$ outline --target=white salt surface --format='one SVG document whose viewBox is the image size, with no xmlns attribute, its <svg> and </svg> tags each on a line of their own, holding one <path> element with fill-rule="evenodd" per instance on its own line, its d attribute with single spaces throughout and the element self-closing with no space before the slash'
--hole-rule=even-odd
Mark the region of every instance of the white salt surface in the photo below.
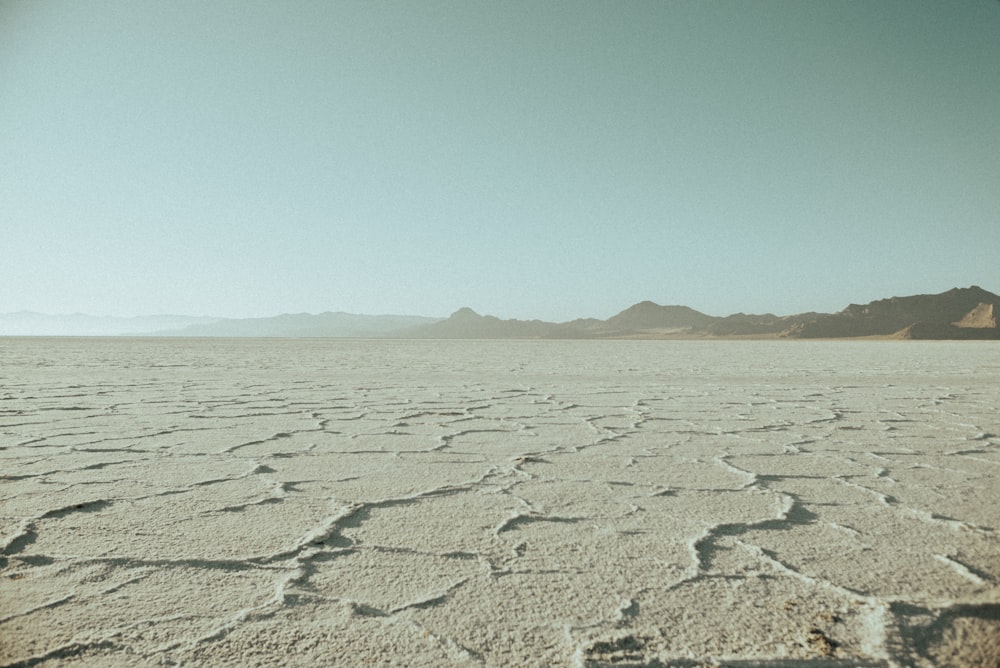
<svg viewBox="0 0 1000 668">
<path fill-rule="evenodd" d="M 0 666 L 318 666 L 329 665 L 472 666 L 996 666 L 1000 660 L 1000 347 L 994 343 L 841 342 L 466 342 L 302 340 L 0 339 L 0 547 Z"/>
</svg>

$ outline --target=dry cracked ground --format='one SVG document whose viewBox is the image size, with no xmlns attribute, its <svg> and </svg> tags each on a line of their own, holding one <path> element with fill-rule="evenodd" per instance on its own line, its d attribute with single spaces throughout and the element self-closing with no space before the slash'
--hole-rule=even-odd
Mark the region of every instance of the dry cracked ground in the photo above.
<svg viewBox="0 0 1000 668">
<path fill-rule="evenodd" d="M 990 343 L 832 342 L 447 342 L 283 340 L 0 339 L 0 549 L 0 666 L 362 666 L 996 666 L 1000 660 L 1000 347 Z"/>
</svg>

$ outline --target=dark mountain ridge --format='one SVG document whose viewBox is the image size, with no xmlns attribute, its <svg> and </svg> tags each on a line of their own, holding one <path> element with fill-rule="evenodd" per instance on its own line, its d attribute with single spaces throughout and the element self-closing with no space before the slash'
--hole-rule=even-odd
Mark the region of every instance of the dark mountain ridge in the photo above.
<svg viewBox="0 0 1000 668">
<path fill-rule="evenodd" d="M 802 324 L 794 333 L 798 338 L 826 338 L 872 336 L 896 336 L 900 338 L 999 338 L 995 317 L 990 325 L 987 316 L 977 318 L 978 314 L 995 313 L 1000 311 L 1000 297 L 977 286 L 966 288 L 955 288 L 941 294 L 899 297 L 877 300 L 864 305 L 852 304 L 838 314 L 822 315 Z"/>
</svg>

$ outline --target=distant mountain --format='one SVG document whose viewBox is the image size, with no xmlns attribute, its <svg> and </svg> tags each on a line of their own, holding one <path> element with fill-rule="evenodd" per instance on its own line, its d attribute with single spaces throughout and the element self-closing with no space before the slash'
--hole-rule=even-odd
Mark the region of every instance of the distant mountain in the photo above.
<svg viewBox="0 0 1000 668">
<path fill-rule="evenodd" d="M 685 306 L 672 305 L 666 306 L 658 305 L 650 301 L 643 301 L 632 306 L 605 321 L 604 327 L 608 335 L 618 331 L 626 335 L 637 332 L 661 330 L 665 333 L 704 329 L 718 319 Z"/>
<path fill-rule="evenodd" d="M 739 313 L 716 319 L 706 328 L 707 333 L 713 336 L 724 337 L 753 337 L 785 335 L 789 332 L 822 315 L 814 312 L 785 316 L 777 316 L 773 314 L 766 314 L 760 315 Z"/>
<path fill-rule="evenodd" d="M 164 315 L 130 317 L 96 316 L 81 314 L 59 315 L 50 315 L 28 311 L 22 311 L 13 313 L 0 314 L 0 336 L 101 336 L 142 335 L 162 330 L 180 328 L 214 322 L 219 318 Z"/>
<path fill-rule="evenodd" d="M 966 288 L 956 288 L 940 294 L 896 297 L 874 301 L 864 305 L 852 304 L 839 313 L 819 316 L 790 330 L 788 335 L 800 338 L 829 338 L 871 336 L 895 336 L 899 338 L 930 339 L 1000 339 L 1000 331 L 997 327 L 997 316 L 1000 312 L 1000 297 L 977 286 Z"/>
<path fill-rule="evenodd" d="M 534 320 L 529 321 L 517 320 L 502 320 L 493 316 L 484 316 L 467 307 L 463 307 L 451 315 L 448 319 L 412 328 L 401 332 L 402 336 L 410 338 L 460 338 L 465 339 L 488 338 L 550 338 L 559 327 L 557 324 Z"/>
<path fill-rule="evenodd" d="M 212 322 L 188 325 L 182 328 L 158 331 L 152 334 L 158 336 L 213 337 L 315 337 L 374 338 L 390 336 L 397 332 L 421 325 L 427 325 L 437 322 L 439 318 L 416 316 L 384 315 L 363 315 L 340 312 L 326 312 L 319 314 L 285 314 L 273 317 L 238 319 L 220 319 Z"/>
</svg>

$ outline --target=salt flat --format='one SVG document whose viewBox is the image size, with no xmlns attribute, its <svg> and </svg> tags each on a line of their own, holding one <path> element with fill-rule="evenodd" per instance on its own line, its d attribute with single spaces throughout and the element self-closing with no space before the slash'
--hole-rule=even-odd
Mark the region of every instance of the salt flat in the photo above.
<svg viewBox="0 0 1000 668">
<path fill-rule="evenodd" d="M 993 666 L 1000 661 L 1000 349 L 995 343 L 914 342 L 446 341 L 75 339 L 0 339 L 0 546 L 0 665 L 411 666 Z"/>
</svg>

